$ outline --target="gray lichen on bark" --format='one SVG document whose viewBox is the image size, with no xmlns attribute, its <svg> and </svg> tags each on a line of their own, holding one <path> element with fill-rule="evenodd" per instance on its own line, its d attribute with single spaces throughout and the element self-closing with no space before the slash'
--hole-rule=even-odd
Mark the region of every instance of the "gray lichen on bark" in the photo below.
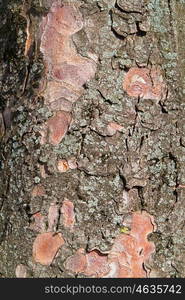
<svg viewBox="0 0 185 300">
<path fill-rule="evenodd" d="M 183 202 L 185 189 L 184 163 L 185 159 L 184 114 L 184 53 L 183 34 L 184 23 L 182 15 L 185 10 L 185 2 L 174 0 L 158 0 L 138 1 L 133 10 L 125 9 L 126 1 L 93 1 L 85 0 L 80 2 L 80 10 L 86 20 L 84 28 L 73 36 L 73 42 L 79 54 L 86 58 L 90 50 L 99 57 L 95 78 L 85 84 L 85 92 L 73 106 L 73 123 L 61 144 L 53 148 L 50 144 L 40 145 L 39 127 L 53 114 L 52 110 L 45 106 L 42 97 L 38 94 L 39 86 L 44 70 L 43 58 L 39 50 L 39 42 L 37 29 L 42 17 L 47 14 L 52 1 L 32 1 L 22 14 L 24 2 L 14 0 L 2 4 L 1 23 L 1 57 L 2 63 L 0 72 L 1 80 L 1 106 L 2 116 L 7 106 L 11 111 L 11 125 L 5 128 L 5 134 L 1 140 L 0 191 L 0 251 L 1 255 L 0 272 L 2 277 L 14 277 L 17 264 L 27 265 L 29 277 L 67 277 L 72 276 L 64 267 L 64 260 L 80 248 L 90 250 L 96 248 L 103 252 L 109 251 L 120 230 L 123 218 L 134 211 L 145 210 L 155 217 L 157 231 L 152 234 L 150 239 L 155 242 L 156 252 L 150 266 L 153 276 L 164 277 L 184 277 L 184 208 Z M 53 264 L 49 267 L 38 265 L 32 261 L 32 245 L 37 233 L 29 229 L 32 215 L 38 211 L 46 216 L 51 202 L 61 204 L 66 197 L 75 204 L 76 226 L 74 232 L 70 232 L 59 223 L 56 230 L 61 231 L 66 242 Z M 136 99 L 127 95 L 123 90 L 122 81 L 131 67 L 146 67 L 160 65 L 168 88 L 168 92 L 165 99 L 158 102 L 151 99 Z M 56 169 L 56 161 L 60 159 L 69 159 L 74 156 L 78 163 L 78 168 L 60 174 Z M 25 16 L 31 20 L 33 38 L 31 51 L 27 57 L 24 56 L 27 22 Z M 38 184 L 42 184 L 47 192 L 44 196 L 31 197 L 32 188 Z M 112 135 L 107 133 L 107 126 L 111 121 L 121 125 L 123 129 Z M 123 202 L 123 191 L 132 191 L 131 203 L 125 206 Z M 40 175 L 44 169 L 45 179 Z"/>
</svg>

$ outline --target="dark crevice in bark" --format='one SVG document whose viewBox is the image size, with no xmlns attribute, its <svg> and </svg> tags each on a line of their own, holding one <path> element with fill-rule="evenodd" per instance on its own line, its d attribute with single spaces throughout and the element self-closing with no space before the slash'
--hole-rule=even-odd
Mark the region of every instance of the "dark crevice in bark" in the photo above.
<svg viewBox="0 0 185 300">
<path fill-rule="evenodd" d="M 116 32 L 115 30 L 111 25 L 111 30 L 115 36 L 117 38 L 122 41 L 123 41 L 127 38 L 125 37 L 124 37 Z"/>
<path fill-rule="evenodd" d="M 169 13 L 170 17 L 170 30 L 172 35 L 174 35 L 173 24 L 173 17 L 171 4 L 171 0 L 167 0 Z"/>
<path fill-rule="evenodd" d="M 140 22 L 138 21 L 136 21 L 137 31 L 136 35 L 141 37 L 146 36 L 147 32 L 146 31 L 142 31 L 139 26 Z"/>
<path fill-rule="evenodd" d="M 97 89 L 97 90 L 101 96 L 105 101 L 107 103 L 110 105 L 113 105 L 113 102 L 109 99 L 108 99 L 105 97 L 104 96 L 101 91 L 102 90 Z"/>
<path fill-rule="evenodd" d="M 66 240 L 66 246 L 75 253 L 78 246 L 75 239 L 76 231 L 81 230 L 88 240 L 84 247 L 88 252 L 88 244 L 91 240 L 91 231 L 98 231 L 100 226 L 106 231 L 109 225 L 115 230 L 124 212 L 115 205 L 120 199 L 121 193 L 136 190 L 137 195 L 137 209 L 147 210 L 154 216 L 160 229 L 156 234 L 156 255 L 155 262 L 159 271 L 166 270 L 164 276 L 173 276 L 172 273 L 180 275 L 184 272 L 170 262 L 184 259 L 178 258 L 175 252 L 180 253 L 180 244 L 174 242 L 175 238 L 181 240 L 181 234 L 178 230 L 184 227 L 184 221 L 179 219 L 177 208 L 181 201 L 181 183 L 180 171 L 181 147 L 185 147 L 182 132 L 182 127 L 177 127 L 177 123 L 181 118 L 176 98 L 167 93 L 165 99 L 158 102 L 151 100 L 129 98 L 122 88 L 122 78 L 114 84 L 119 74 L 123 75 L 133 67 L 143 68 L 134 58 L 134 50 L 132 45 L 141 47 L 141 56 L 145 51 L 145 36 L 155 45 L 150 52 L 147 63 L 148 68 L 159 64 L 159 60 L 155 56 L 160 56 L 160 51 L 154 54 L 158 36 L 154 39 L 153 33 L 140 30 L 140 21 L 136 21 L 137 32 L 132 34 L 123 33 L 127 37 L 117 34 L 113 27 L 112 12 L 106 12 L 107 19 L 104 26 L 95 16 L 102 10 L 97 8 L 93 14 L 97 23 L 97 29 L 94 25 L 95 41 L 89 41 L 90 48 L 98 45 L 98 33 L 101 26 L 105 31 L 99 35 L 103 39 L 106 34 L 106 42 L 101 44 L 98 50 L 101 58 L 98 62 L 105 68 L 97 70 L 98 75 L 94 82 L 83 86 L 86 92 L 77 105 L 77 110 L 73 112 L 77 125 L 71 128 L 62 143 L 56 150 L 56 161 L 52 160 L 53 148 L 48 145 L 42 146 L 42 156 L 47 155 L 48 161 L 43 163 L 36 151 L 40 149 L 33 126 L 40 125 L 48 119 L 46 111 L 41 118 L 37 114 L 38 107 L 43 109 L 43 103 L 37 106 L 39 99 L 37 93 L 34 89 L 40 78 L 34 68 L 38 61 L 36 54 L 36 46 L 26 59 L 16 57 L 11 45 L 6 45 L 7 54 L 4 54 L 5 69 L 3 70 L 2 105 L 3 110 L 7 105 L 14 111 L 20 106 L 24 106 L 23 112 L 27 111 L 25 120 L 19 122 L 18 118 L 22 113 L 17 111 L 13 123 L 7 111 L 3 111 L 6 130 L 6 136 L 2 141 L 3 164 L 5 165 L 2 175 L 3 179 L 2 184 L 4 190 L 1 194 L 1 211 L 4 216 L 1 225 L 1 241 L 6 241 L 7 234 L 10 242 L 14 247 L 14 239 L 23 240 L 23 248 L 27 247 L 25 264 L 29 263 L 30 257 L 27 253 L 31 250 L 33 238 L 37 234 L 25 229 L 25 235 L 21 237 L 22 226 L 28 227 L 33 213 L 32 205 L 37 204 L 37 198 L 31 199 L 31 192 L 35 183 L 34 179 L 38 172 L 38 165 L 44 167 L 45 178 L 39 177 L 41 182 L 49 193 L 42 202 L 42 208 L 45 212 L 52 199 L 63 200 L 65 196 L 71 198 L 77 213 L 82 203 L 85 203 L 85 209 L 78 213 L 83 222 L 77 222 L 77 226 L 72 234 L 62 227 Z M 104 115 L 108 124 L 113 116 L 124 127 L 124 131 L 110 138 L 107 143 L 106 136 L 96 131 L 96 121 L 100 119 L 100 127 L 104 121 Z M 16 264 L 23 262 L 24 250 L 11 252 L 10 248 L 3 246 L 10 262 L 10 267 L 3 262 L 2 276 L 11 276 Z M 60 174 L 50 168 L 50 163 L 55 164 L 58 159 L 67 159 L 72 153 L 77 159 L 77 169 Z M 151 166 L 152 171 L 147 172 L 148 178 L 147 185 L 139 186 L 140 182 L 129 186 L 129 179 L 142 179 L 142 175 L 135 176 L 133 169 L 137 167 L 136 155 L 141 161 L 141 170 Z M 63 261 L 72 254 L 67 248 L 65 258 L 61 257 L 62 249 L 57 258 L 58 269 L 51 265 L 44 274 L 51 272 L 51 276 L 56 276 L 66 277 L 66 271 L 63 267 Z M 109 66 L 109 57 L 114 54 L 116 50 L 120 50 L 119 58 L 130 59 L 129 67 L 116 66 L 114 70 Z M 171 29 L 166 26 L 168 34 L 160 38 L 169 41 L 171 50 L 173 42 L 173 10 L 172 1 L 168 1 L 167 14 L 167 19 L 171 18 Z M 40 19 L 45 9 L 40 11 L 34 1 L 33 6 L 28 12 L 31 17 Z M 15 23 L 23 29 L 19 19 L 13 20 L 7 27 L 11 27 L 10 40 L 13 46 L 13 33 L 17 39 L 17 32 L 14 27 Z M 9 80 L 11 71 L 17 69 L 21 73 L 15 87 Z M 86 164 L 91 164 L 90 172 L 83 167 L 78 166 L 78 159 L 92 157 Z M 116 3 L 115 8 L 136 18 L 144 14 L 135 11 L 127 12 L 123 10 Z M 96 5 L 87 0 L 85 6 L 86 15 Z M 106 158 L 113 158 L 112 166 L 117 166 L 109 172 L 106 163 Z M 131 121 L 123 118 L 128 106 L 133 115 Z M 99 86 L 99 77 L 105 84 L 105 97 Z M 148 124 L 159 123 L 157 129 L 146 128 Z M 91 206 L 97 201 L 98 205 L 95 209 L 94 215 L 90 212 Z M 19 169 L 22 169 L 21 176 L 25 178 L 20 189 L 20 178 Z M 79 125 L 80 119 L 84 117 L 85 112 L 85 126 Z M 100 213 L 100 223 L 95 223 L 95 217 Z M 102 239 L 106 243 L 110 237 L 104 234 Z M 36 268 L 31 275 L 38 276 L 39 272 Z M 130 49 L 128 44 L 123 47 L 127 38 L 131 43 Z M 26 150 L 19 146 L 27 141 Z M 135 41 L 141 40 L 144 44 L 135 45 Z M 115 186 L 112 184 L 114 177 L 118 177 Z M 96 160 L 94 156 L 98 155 L 102 151 L 100 158 Z M 174 251 L 174 257 L 169 253 L 172 247 Z M 32 111 L 24 108 L 29 106 L 33 106 Z M 169 256 L 163 260 L 167 249 Z M 98 107 L 99 103 L 104 106 L 102 110 Z M 99 163 L 104 165 L 99 172 Z M 24 39 L 20 46 L 24 49 Z M 148 114 L 148 106 L 153 112 Z M 105 219 L 109 219 L 109 223 L 103 223 Z M 97 115 L 92 113 L 93 109 L 97 111 Z M 119 99 L 112 101 L 118 94 Z M 19 197 L 23 198 L 22 202 L 18 202 Z M 151 121 L 151 116 L 155 115 L 155 119 Z M 118 46 L 113 46 L 118 39 Z M 92 98 L 94 103 L 88 105 Z M 123 168 L 127 164 L 129 170 Z M 113 208 L 111 212 L 107 212 L 109 208 Z M 103 147 L 98 148 L 102 141 Z M 77 150 L 72 151 L 73 145 Z M 169 235 L 173 236 L 168 242 Z M 180 144 L 175 145 L 177 139 Z M 109 16 L 112 21 L 109 25 Z M 44 64 L 41 61 L 39 68 Z M 6 84 L 8 89 L 3 90 Z M 70 140 L 71 136 L 77 139 Z M 174 93 L 179 92 L 173 88 Z M 131 207 L 131 212 L 136 208 Z M 86 216 L 88 221 L 83 221 Z M 55 229 L 60 230 L 60 225 Z M 10 97 L 10 103 L 6 102 Z M 10 176 L 11 182 L 7 182 Z M 117 90 L 114 94 L 115 85 Z M 77 274 L 73 277 L 82 276 Z M 142 107 L 140 111 L 138 104 Z M 74 240 L 70 241 L 72 235 Z M 109 147 L 114 150 L 109 151 Z M 146 111 L 144 106 L 146 102 Z"/>
<path fill-rule="evenodd" d="M 126 37 L 124 37 L 116 32 L 113 27 L 113 14 L 111 9 L 109 12 L 109 14 L 111 22 L 111 30 L 117 39 L 118 38 L 120 40 L 124 41 Z"/>
<path fill-rule="evenodd" d="M 161 112 L 165 114 L 168 114 L 167 108 L 165 108 L 165 105 L 160 101 L 159 100 L 159 104 L 161 108 Z"/>
<path fill-rule="evenodd" d="M 123 185 L 123 189 L 127 190 L 126 185 L 127 184 L 126 179 L 123 174 L 122 170 L 119 168 L 119 174 L 120 178 L 122 181 Z"/>
<path fill-rule="evenodd" d="M 169 152 L 169 159 L 170 159 L 174 162 L 175 168 L 175 178 L 176 184 L 175 189 L 173 193 L 175 196 L 175 203 L 177 203 L 179 199 L 179 197 L 178 193 L 177 188 L 179 185 L 178 170 L 178 160 L 174 155 L 173 153 Z"/>
<path fill-rule="evenodd" d="M 137 188 L 140 201 L 141 209 L 142 210 L 147 210 L 147 203 L 145 203 L 145 199 L 143 195 L 143 187 L 139 187 L 141 186 L 137 187 L 137 186 L 134 188 Z"/>
</svg>

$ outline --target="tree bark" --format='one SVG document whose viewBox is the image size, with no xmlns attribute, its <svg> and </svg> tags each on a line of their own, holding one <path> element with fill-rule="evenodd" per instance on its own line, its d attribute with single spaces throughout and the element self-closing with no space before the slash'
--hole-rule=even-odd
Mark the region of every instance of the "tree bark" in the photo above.
<svg viewBox="0 0 185 300">
<path fill-rule="evenodd" d="M 184 41 L 185 23 L 184 19 L 185 7 L 185 0 L 142 0 L 138 1 L 110 0 L 53 1 L 45 0 L 20 1 L 18 0 L 0 1 L 0 59 L 1 63 L 0 146 L 0 277 L 127 277 L 131 276 L 168 277 L 185 277 L 184 259 L 185 229 L 184 217 L 185 177 L 184 170 L 185 162 L 184 107 L 185 85 L 185 46 Z M 135 240 L 129 242 L 129 238 L 134 236 L 134 222 L 140 214 L 145 218 L 149 217 L 154 229 L 146 231 L 145 242 L 156 247 L 144 261 L 143 273 L 137 273 L 135 269 L 130 273 L 124 273 L 123 268 L 112 275 L 109 269 L 111 262 L 116 263 L 116 258 L 111 257 L 116 241 L 123 239 L 127 245 L 135 241 L 141 251 L 145 252 L 145 245 Z M 97 269 L 92 273 L 85 267 L 74 265 L 83 259 L 88 261 L 88 255 L 93 255 Z M 44 243 L 44 250 L 49 246 L 48 257 L 39 252 L 41 245 L 36 243 Z M 98 263 L 106 268 L 105 272 L 98 270 Z"/>
</svg>

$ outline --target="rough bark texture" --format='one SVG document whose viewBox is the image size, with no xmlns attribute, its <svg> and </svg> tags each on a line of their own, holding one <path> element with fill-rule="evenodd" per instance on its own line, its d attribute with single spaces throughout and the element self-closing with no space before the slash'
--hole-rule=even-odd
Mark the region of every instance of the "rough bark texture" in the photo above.
<svg viewBox="0 0 185 300">
<path fill-rule="evenodd" d="M 139 1 L 107 0 L 56 1 L 58 6 L 75 6 L 83 18 L 83 26 L 74 32 L 67 38 L 76 64 L 82 66 L 78 74 L 79 81 L 74 77 L 74 68 L 70 74 L 71 85 L 78 93 L 78 98 L 71 102 L 62 95 L 62 101 L 53 106 L 48 103 L 48 87 L 43 94 L 45 83 L 66 75 L 67 70 L 62 74 L 53 67 L 51 71 L 41 48 L 42 30 L 38 28 L 50 10 L 53 1 L 45 0 L 21 1 L 0 1 L 0 62 L 1 93 L 0 112 L 0 244 L 0 273 L 2 277 L 64 277 L 85 276 L 106 277 L 105 259 L 109 259 L 117 241 L 129 236 L 129 217 L 138 216 L 138 211 L 145 211 L 155 219 L 154 232 L 146 237 L 155 244 L 155 252 L 145 264 L 146 277 L 185 277 L 184 261 L 185 257 L 184 247 L 185 243 L 184 199 L 185 195 L 185 143 L 184 126 L 185 108 L 184 102 L 185 92 L 185 47 L 184 40 L 185 24 L 184 20 L 185 8 L 185 0 L 145 0 Z M 47 232 L 53 232 L 52 241 L 62 235 L 62 246 L 51 264 L 45 265 L 35 261 L 32 252 L 34 242 Z M 69 267 L 70 260 L 81 260 L 83 265 L 92 257 L 102 267 L 92 275 L 83 266 Z M 62 135 L 52 136 L 59 118 L 68 122 Z M 96 66 L 95 76 L 87 75 L 90 68 L 85 65 L 93 62 Z M 69 64 L 68 57 L 65 64 Z"/>
</svg>

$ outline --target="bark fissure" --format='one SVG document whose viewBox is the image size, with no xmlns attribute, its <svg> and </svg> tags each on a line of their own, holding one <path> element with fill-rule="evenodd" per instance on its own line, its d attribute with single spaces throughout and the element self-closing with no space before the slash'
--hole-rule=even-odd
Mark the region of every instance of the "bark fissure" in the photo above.
<svg viewBox="0 0 185 300">
<path fill-rule="evenodd" d="M 28 5 L 12 0 L 4 5 L 0 29 L 3 33 L 1 42 L 2 54 L 2 65 L 0 72 L 2 101 L 0 105 L 2 118 L 0 125 L 1 150 L 0 189 L 0 229 L 1 233 L 0 248 L 2 259 L 0 263 L 0 275 L 14 277 L 18 266 L 24 264 L 28 271 L 27 277 L 82 277 L 125 276 L 136 273 L 129 261 L 128 256 L 137 257 L 137 270 L 141 276 L 160 277 L 184 277 L 184 255 L 181 250 L 184 242 L 184 210 L 183 205 L 185 180 L 184 173 L 184 152 L 185 142 L 183 121 L 184 117 L 183 92 L 183 61 L 184 57 L 180 29 L 182 21 L 177 19 L 177 11 L 183 12 L 183 4 L 176 4 L 169 0 L 127 1 L 123 0 L 113 1 L 64 1 L 30 1 Z M 59 232 L 65 241 L 49 268 L 33 260 L 39 253 L 32 257 L 32 247 L 37 237 L 47 236 L 49 230 L 53 232 L 56 237 Z M 128 252 L 117 253 L 115 248 L 133 244 L 138 243 L 139 254 Z M 135 236 L 135 225 L 139 231 L 141 224 L 151 236 L 144 235 L 145 246 Z M 146 245 L 150 245 L 151 255 L 150 264 L 145 260 L 138 262 L 145 253 Z M 89 264 L 92 258 L 95 262 L 96 270 L 83 266 L 87 260 Z M 116 271 L 108 270 L 111 263 L 120 266 Z M 72 260 L 76 259 L 76 270 Z"/>
</svg>

